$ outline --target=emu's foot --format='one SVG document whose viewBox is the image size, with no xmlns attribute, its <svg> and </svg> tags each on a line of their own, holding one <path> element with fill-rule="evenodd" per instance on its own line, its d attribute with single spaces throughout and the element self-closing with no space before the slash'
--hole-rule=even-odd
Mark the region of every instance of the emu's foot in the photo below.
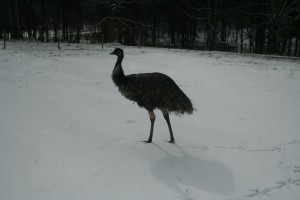
<svg viewBox="0 0 300 200">
<path fill-rule="evenodd" d="M 172 144 L 175 144 L 175 140 L 171 140 L 169 141 L 165 141 Z"/>
<path fill-rule="evenodd" d="M 144 142 L 145 144 L 149 143 L 152 143 L 152 140 L 147 140 L 149 141 L 141 141 Z"/>
</svg>

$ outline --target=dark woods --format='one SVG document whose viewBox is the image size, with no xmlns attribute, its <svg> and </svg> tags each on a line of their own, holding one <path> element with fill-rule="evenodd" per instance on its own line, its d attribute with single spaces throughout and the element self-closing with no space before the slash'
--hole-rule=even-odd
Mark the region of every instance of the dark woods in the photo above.
<svg viewBox="0 0 300 200">
<path fill-rule="evenodd" d="M 77 43 L 84 42 L 96 43 L 101 42 L 117 42 L 129 45 L 160 46 L 194 49 L 219 50 L 295 56 L 300 56 L 299 50 L 300 28 L 300 0 L 1 0 L 0 15 L 0 39 L 29 39 L 50 42 L 64 41 Z"/>
</svg>

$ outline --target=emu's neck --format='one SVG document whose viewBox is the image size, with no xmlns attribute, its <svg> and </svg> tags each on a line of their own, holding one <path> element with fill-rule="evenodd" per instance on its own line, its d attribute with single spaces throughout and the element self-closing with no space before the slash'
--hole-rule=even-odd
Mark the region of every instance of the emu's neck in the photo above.
<svg viewBox="0 0 300 200">
<path fill-rule="evenodd" d="M 124 56 L 123 55 L 119 55 L 116 62 L 115 66 L 120 65 L 121 65 L 122 61 Z"/>
<path fill-rule="evenodd" d="M 113 70 L 112 77 L 113 80 L 116 86 L 119 86 L 123 82 L 125 78 L 124 71 L 123 71 L 121 63 L 122 63 L 123 57 L 124 56 L 118 56 L 118 57 L 117 61 Z"/>
</svg>

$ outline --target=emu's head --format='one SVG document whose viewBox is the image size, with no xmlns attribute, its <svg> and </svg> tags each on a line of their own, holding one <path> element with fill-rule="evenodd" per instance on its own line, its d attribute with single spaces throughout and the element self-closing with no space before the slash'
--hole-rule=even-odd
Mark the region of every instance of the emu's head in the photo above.
<svg viewBox="0 0 300 200">
<path fill-rule="evenodd" d="M 123 57 L 124 55 L 123 50 L 119 48 L 115 48 L 113 52 L 109 54 L 114 55 L 115 55 L 119 57 Z"/>
</svg>

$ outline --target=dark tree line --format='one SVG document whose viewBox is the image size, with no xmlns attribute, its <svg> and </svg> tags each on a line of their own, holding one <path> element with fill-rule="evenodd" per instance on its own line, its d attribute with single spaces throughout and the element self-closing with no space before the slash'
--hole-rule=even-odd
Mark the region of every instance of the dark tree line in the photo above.
<svg viewBox="0 0 300 200">
<path fill-rule="evenodd" d="M 53 41 L 64 41 L 80 43 L 83 39 L 92 42 L 111 42 L 116 41 L 124 44 L 158 46 L 165 45 L 183 48 L 199 48 L 213 50 L 229 50 L 234 47 L 238 47 L 241 52 L 245 51 L 254 53 L 279 54 L 299 56 L 300 20 L 300 0 L 0 0 L 0 38 L 19 39 L 28 38 L 46 42 Z"/>
</svg>

